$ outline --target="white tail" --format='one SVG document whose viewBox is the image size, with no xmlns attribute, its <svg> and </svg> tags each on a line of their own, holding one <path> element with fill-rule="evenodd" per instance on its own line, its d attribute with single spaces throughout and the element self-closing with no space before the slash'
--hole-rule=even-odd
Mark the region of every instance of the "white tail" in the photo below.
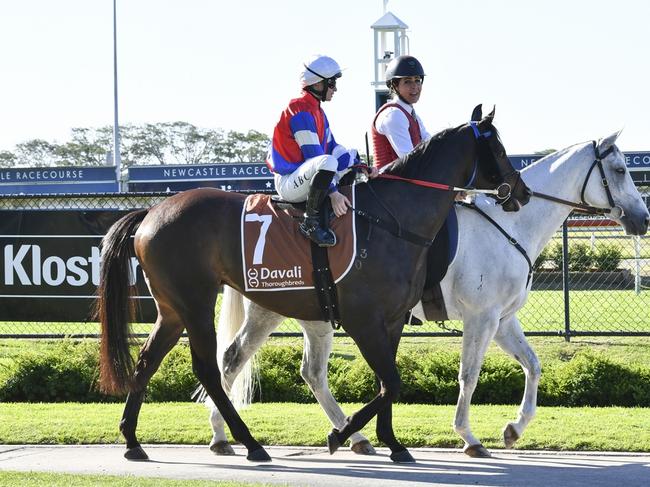
<svg viewBox="0 0 650 487">
<path fill-rule="evenodd" d="M 228 347 L 232 342 L 244 322 L 245 314 L 243 303 L 243 296 L 238 292 L 228 286 L 224 286 L 217 330 L 217 360 L 221 371 L 223 371 L 223 356 Z M 226 384 L 223 384 L 232 401 L 233 405 L 238 409 L 251 405 L 254 385 L 253 370 L 253 358 L 245 364 L 232 385 L 229 392 Z"/>
</svg>

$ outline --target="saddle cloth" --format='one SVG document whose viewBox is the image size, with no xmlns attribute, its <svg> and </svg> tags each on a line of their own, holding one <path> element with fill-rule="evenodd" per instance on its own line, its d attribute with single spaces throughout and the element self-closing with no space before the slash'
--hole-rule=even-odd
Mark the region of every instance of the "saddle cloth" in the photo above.
<svg viewBox="0 0 650 487">
<path fill-rule="evenodd" d="M 447 321 L 448 317 L 440 285 L 440 283 L 445 276 L 449 265 L 453 260 L 456 254 L 458 245 L 458 224 L 455 204 L 451 209 L 449 214 L 442 227 L 436 236 L 432 245 L 428 251 L 427 260 L 427 273 L 422 301 L 423 310 L 427 321 Z"/>
<path fill-rule="evenodd" d="M 247 197 L 242 211 L 241 225 L 242 256 L 245 287 L 245 291 L 272 291 L 314 289 L 314 284 L 312 274 L 313 270 L 310 241 L 301 234 L 298 227 L 303 214 L 296 209 L 284 210 L 273 203 L 270 195 L 255 194 Z M 349 210 L 343 217 L 333 219 L 330 226 L 336 235 L 337 244 L 327 249 L 331 272 L 335 283 L 341 280 L 349 271 L 356 256 L 356 237 L 354 212 Z M 354 207 L 354 186 L 341 187 L 340 191 L 347 196 Z"/>
</svg>

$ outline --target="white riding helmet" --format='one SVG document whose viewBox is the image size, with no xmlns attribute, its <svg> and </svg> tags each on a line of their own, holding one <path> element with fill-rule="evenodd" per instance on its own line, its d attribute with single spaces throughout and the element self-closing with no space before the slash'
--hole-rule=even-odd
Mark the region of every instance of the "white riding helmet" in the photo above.
<svg viewBox="0 0 650 487">
<path fill-rule="evenodd" d="M 336 61 L 330 57 L 322 55 L 314 55 L 303 63 L 303 69 L 300 76 L 301 86 L 304 88 L 319 82 L 323 80 L 334 79 L 338 78 L 342 75 L 340 67 Z"/>
</svg>

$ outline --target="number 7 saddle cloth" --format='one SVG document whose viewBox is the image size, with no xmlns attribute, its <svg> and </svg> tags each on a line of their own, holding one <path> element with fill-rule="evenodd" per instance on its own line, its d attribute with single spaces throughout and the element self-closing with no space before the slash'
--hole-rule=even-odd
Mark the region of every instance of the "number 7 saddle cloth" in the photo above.
<svg viewBox="0 0 650 487">
<path fill-rule="evenodd" d="M 302 212 L 294 208 L 283 209 L 273 202 L 270 195 L 255 194 L 247 197 L 242 210 L 241 225 L 242 259 L 245 287 L 245 291 L 272 291 L 313 289 L 311 242 L 299 232 L 298 226 L 302 219 Z M 356 233 L 354 212 L 350 208 L 343 217 L 333 219 L 329 226 L 336 235 L 337 244 L 327 249 L 331 272 L 335 283 L 341 280 L 349 271 L 356 255 Z M 354 186 L 345 186 L 339 190 L 347 196 L 354 207 Z"/>
</svg>

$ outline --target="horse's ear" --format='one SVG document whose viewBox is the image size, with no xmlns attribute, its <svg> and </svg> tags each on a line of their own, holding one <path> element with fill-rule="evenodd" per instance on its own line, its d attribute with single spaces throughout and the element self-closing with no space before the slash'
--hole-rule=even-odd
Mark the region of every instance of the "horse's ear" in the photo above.
<svg viewBox="0 0 650 487">
<path fill-rule="evenodd" d="M 481 125 L 484 126 L 488 125 L 492 125 L 495 113 L 495 107 L 493 107 L 492 111 L 481 120 Z"/>
<path fill-rule="evenodd" d="M 482 118 L 482 104 L 478 104 L 474 109 L 471 116 L 471 121 L 479 122 Z"/>
<path fill-rule="evenodd" d="M 622 131 L 622 129 L 610 135 L 601 139 L 599 143 L 599 151 L 602 152 L 606 151 L 610 147 L 615 144 L 616 141 L 618 137 Z"/>
</svg>

